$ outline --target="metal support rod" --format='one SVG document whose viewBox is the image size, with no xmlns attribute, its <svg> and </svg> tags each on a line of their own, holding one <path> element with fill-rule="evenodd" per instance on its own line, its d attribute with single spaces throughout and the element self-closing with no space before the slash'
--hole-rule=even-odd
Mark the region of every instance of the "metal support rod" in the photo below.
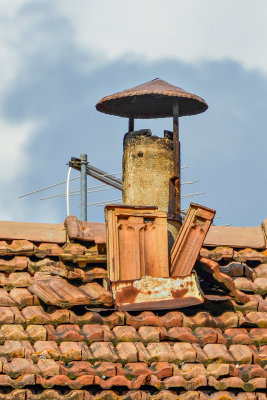
<svg viewBox="0 0 267 400">
<path fill-rule="evenodd" d="M 122 190 L 122 183 L 121 179 L 116 178 L 114 175 L 106 173 L 106 172 L 94 167 L 90 164 L 87 163 L 87 169 L 86 167 L 87 175 L 88 175 L 104 183 L 116 188 L 120 190 Z M 69 165 L 73 168 L 79 171 L 81 170 L 81 159 L 75 158 L 77 157 L 72 157 L 70 163 L 69 161 Z"/>
<path fill-rule="evenodd" d="M 81 178 L 80 182 L 81 200 L 81 220 L 83 221 L 87 221 L 87 154 L 82 154 L 80 155 L 81 163 Z"/>
<path fill-rule="evenodd" d="M 177 103 L 173 105 L 173 141 L 174 161 L 174 177 L 180 178 L 180 152 L 179 133 L 179 112 L 178 103 Z"/>
<path fill-rule="evenodd" d="M 109 174 L 102 170 L 95 167 L 90 164 L 88 164 L 87 167 L 87 171 L 90 171 L 94 172 L 99 175 L 101 175 L 105 177 L 110 181 L 113 181 L 121 185 L 122 185 L 122 180 L 118 178 L 117 178 L 111 174 Z M 90 174 L 88 172 L 86 173 Z"/>
<path fill-rule="evenodd" d="M 92 177 L 102 182 L 115 188 L 119 190 L 122 190 L 122 183 L 120 182 L 118 183 L 113 180 L 110 180 L 110 179 L 106 177 L 101 174 L 96 174 L 98 173 L 93 172 L 87 168 L 87 174 Z"/>
<path fill-rule="evenodd" d="M 128 131 L 129 133 L 134 131 L 134 119 L 135 118 L 131 117 L 129 119 L 129 126 Z"/>
<path fill-rule="evenodd" d="M 181 204 L 181 171 L 180 151 L 179 128 L 179 107 L 177 102 L 173 107 L 173 133 L 174 167 L 175 189 L 175 214 L 179 216 L 180 216 Z"/>
<path fill-rule="evenodd" d="M 168 218 L 172 219 L 177 220 L 181 219 L 181 186 L 180 177 L 181 179 L 180 172 L 181 168 L 180 155 L 179 129 L 179 107 L 177 102 L 173 106 L 173 153 L 174 167 L 173 176 L 170 180 L 169 189 L 169 201 L 168 214 Z"/>
</svg>

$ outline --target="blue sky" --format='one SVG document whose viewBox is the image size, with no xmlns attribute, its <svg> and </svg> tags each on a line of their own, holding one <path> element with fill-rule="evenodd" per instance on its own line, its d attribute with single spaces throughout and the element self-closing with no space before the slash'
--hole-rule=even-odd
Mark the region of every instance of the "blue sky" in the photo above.
<svg viewBox="0 0 267 400">
<path fill-rule="evenodd" d="M 181 118 L 182 163 L 189 167 L 183 171 L 182 181 L 198 179 L 200 183 L 182 186 L 183 193 L 206 192 L 192 200 L 216 209 L 220 218 L 215 223 L 242 226 L 259 225 L 267 215 L 266 205 L 267 191 L 266 133 L 267 75 L 266 28 L 264 20 L 267 10 L 265 2 L 260 1 L 255 11 L 250 2 L 236 0 L 234 6 L 226 0 L 214 3 L 209 0 L 197 1 L 138 1 L 126 4 L 122 0 L 90 2 L 85 0 L 71 1 L 39 1 L 15 0 L 11 3 L 3 0 L 0 6 L 0 59 L 1 63 L 0 124 L 2 168 L 0 174 L 1 189 L 0 219 L 45 222 L 62 222 L 66 216 L 65 198 L 40 201 L 42 197 L 64 192 L 65 186 L 19 200 L 18 195 L 66 179 L 67 163 L 71 157 L 87 152 L 90 163 L 110 172 L 121 172 L 122 138 L 127 129 L 127 120 L 99 113 L 95 109 L 96 102 L 104 96 L 158 77 L 203 97 L 209 105 L 208 111 L 198 116 Z M 162 135 L 164 129 L 171 129 L 171 119 L 138 120 L 136 128 L 151 128 L 154 134 Z M 88 203 L 120 197 L 119 191 L 111 191 L 89 194 Z M 103 207 L 88 207 L 88 220 L 103 221 Z M 79 216 L 79 197 L 72 197 L 70 205 L 70 212 Z M 97 181 L 88 178 L 88 185 L 97 185 Z M 79 187 L 77 180 L 70 185 L 73 190 Z M 238 15 L 242 3 L 242 18 Z M 183 201 L 184 209 L 190 201 Z M 79 176 L 74 170 L 72 177 Z"/>
</svg>

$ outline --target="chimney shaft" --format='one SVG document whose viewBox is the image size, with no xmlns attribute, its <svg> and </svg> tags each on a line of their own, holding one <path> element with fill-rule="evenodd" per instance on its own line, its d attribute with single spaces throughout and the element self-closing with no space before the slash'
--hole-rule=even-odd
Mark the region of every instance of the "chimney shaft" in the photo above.
<svg viewBox="0 0 267 400">
<path fill-rule="evenodd" d="M 160 138 L 155 136 L 151 136 L 151 132 L 147 130 L 133 132 L 125 136 L 124 144 L 123 165 L 123 205 L 157 206 L 160 211 L 168 212 L 169 194 L 169 180 L 173 175 L 173 142 L 168 137 Z"/>
<path fill-rule="evenodd" d="M 123 186 L 122 195 L 123 205 L 152 206 L 157 206 L 159 211 L 164 211 L 168 214 L 169 198 L 169 182 L 173 175 L 174 168 L 173 145 L 172 135 L 169 131 L 163 138 L 152 136 L 150 130 L 142 130 L 140 131 L 135 131 L 125 135 L 124 142 L 123 165 Z M 169 247 L 171 247 L 175 239 L 181 224 L 175 221 L 168 222 L 169 238 Z"/>
</svg>

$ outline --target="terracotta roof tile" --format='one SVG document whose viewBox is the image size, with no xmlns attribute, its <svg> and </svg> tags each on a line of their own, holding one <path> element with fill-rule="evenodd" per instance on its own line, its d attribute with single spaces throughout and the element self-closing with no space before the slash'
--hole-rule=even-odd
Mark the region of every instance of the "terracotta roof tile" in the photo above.
<svg viewBox="0 0 267 400">
<path fill-rule="evenodd" d="M 24 348 L 21 342 L 18 341 L 6 340 L 3 345 L 0 345 L 0 356 L 4 357 L 8 360 L 10 360 L 17 357 L 22 358 L 24 357 Z"/>
<path fill-rule="evenodd" d="M 202 248 L 200 251 L 200 256 L 203 257 L 208 258 L 217 262 L 222 261 L 220 260 L 229 261 L 233 260 L 234 252 L 233 248 L 229 247 L 225 247 L 219 246 L 220 247 L 215 247 L 215 249 L 209 250 L 211 249 Z"/>
<path fill-rule="evenodd" d="M 15 389 L 8 393 L 2 393 L 0 399 L 7 400 L 86 400 L 154 400 L 218 400 L 222 399 L 227 400 L 266 400 L 266 394 L 261 391 L 256 393 L 252 392 L 247 392 L 217 391 L 211 392 L 195 390 L 197 391 L 188 390 L 186 391 L 183 390 L 179 395 L 175 394 L 173 390 L 162 390 L 151 393 L 141 390 L 127 390 L 127 394 L 120 394 L 112 390 L 102 390 L 95 392 L 88 390 L 71 390 L 63 395 L 62 391 L 51 389 L 46 389 L 41 392 L 36 394 L 34 390 L 26 389 Z"/>
<path fill-rule="evenodd" d="M 20 309 L 26 307 L 26 306 L 30 306 L 34 304 L 34 296 L 25 288 L 12 288 L 10 292 L 10 296 L 14 301 L 15 303 Z"/>
<path fill-rule="evenodd" d="M 32 374 L 28 374 L 21 376 L 17 379 L 13 379 L 7 375 L 0 375 L 0 386 L 10 386 L 15 389 L 16 388 L 22 388 L 26 386 L 30 386 L 35 384 L 35 376 Z"/>
<path fill-rule="evenodd" d="M 182 316 L 181 312 L 177 311 L 171 311 L 169 312 L 165 315 L 161 317 L 158 316 L 154 313 L 150 311 L 145 311 L 137 315 L 131 315 L 131 314 L 127 312 L 125 313 L 126 317 L 126 324 L 129 325 L 133 326 L 137 328 L 143 326 L 163 326 L 167 328 L 169 328 L 177 326 L 181 326 L 182 322 Z"/>
<path fill-rule="evenodd" d="M 33 278 L 31 276 L 28 272 L 13 272 L 8 275 L 1 273 L 0 276 L 0 286 L 6 287 L 10 289 L 10 288 L 15 287 L 26 287 L 30 286 L 33 282 Z"/>
<path fill-rule="evenodd" d="M 95 342 L 90 345 L 90 351 L 91 357 L 88 359 L 95 360 L 117 362 L 119 358 L 118 354 L 115 350 L 114 346 L 110 343 L 102 342 Z"/>
<path fill-rule="evenodd" d="M 110 306 L 113 304 L 111 293 L 109 292 L 96 282 L 88 283 L 79 287 L 76 287 L 70 284 L 64 279 L 58 276 L 46 276 L 44 277 L 39 277 L 35 279 L 32 285 L 29 289 L 38 297 L 48 304 L 56 305 L 63 308 L 69 308 L 76 305 L 99 305 Z"/>
<path fill-rule="evenodd" d="M 94 341 L 106 341 L 104 338 L 104 330 L 102 326 L 98 324 L 90 324 L 92 325 L 87 324 L 82 326 L 82 332 L 84 336 L 84 340 L 90 343 Z M 107 327 L 106 327 L 106 328 L 110 329 Z"/>
<path fill-rule="evenodd" d="M 162 335 L 161 332 L 158 327 L 146 326 L 142 326 L 144 327 L 140 327 L 138 331 L 138 335 L 132 337 L 134 337 L 138 340 L 146 342 L 144 343 L 151 342 L 159 342 Z"/>
<path fill-rule="evenodd" d="M 118 361 L 124 363 L 128 362 L 126 363 L 136 362 L 138 359 L 138 354 L 136 346 L 135 347 L 134 343 L 128 342 L 121 342 L 116 345 L 116 351 L 118 355 Z"/>
<path fill-rule="evenodd" d="M 264 250 L 260 252 L 250 248 L 246 248 L 238 251 L 236 251 L 235 250 L 233 259 L 236 261 L 241 262 L 248 262 L 255 261 L 261 263 L 266 263 L 267 261 L 267 250 Z"/>
<path fill-rule="evenodd" d="M 5 271 L 3 272 L 9 273 L 17 271 L 22 271 L 26 269 L 27 269 L 28 262 L 28 258 L 23 256 L 16 256 L 11 259 L 6 260 L 2 258 L 0 260 L 0 271 Z"/>
<path fill-rule="evenodd" d="M 72 323 L 76 323 L 80 325 L 87 324 L 104 324 L 110 327 L 119 326 L 125 325 L 124 324 L 125 318 L 125 314 L 122 312 L 111 312 L 109 315 L 105 316 L 97 312 L 86 312 L 86 313 L 82 315 L 78 315 L 71 311 L 70 312 L 70 322 Z"/>
<path fill-rule="evenodd" d="M 1 256 L 20 255 L 24 255 L 33 254 L 34 252 L 35 246 L 32 242 L 25 240 L 12 240 L 11 244 L 7 244 L 9 243 L 5 241 L 0 241 L 0 254 Z"/>
<path fill-rule="evenodd" d="M 6 307 L 16 306 L 17 304 L 17 303 L 9 294 L 6 289 L 0 289 L 0 305 L 3 307 L 8 306 Z"/>
<path fill-rule="evenodd" d="M 197 342 L 202 346 L 203 346 L 208 343 L 215 343 L 217 342 L 219 329 L 215 328 L 199 327 L 198 326 L 195 330 L 194 335 L 197 339 Z"/>
<path fill-rule="evenodd" d="M 60 355 L 60 353 L 57 344 L 55 343 L 57 342 L 45 340 L 47 341 L 38 341 L 34 343 L 33 347 L 36 353 L 39 358 L 48 358 L 59 359 Z"/>
<path fill-rule="evenodd" d="M 230 371 L 231 365 L 227 364 L 223 364 L 213 363 L 212 364 L 208 364 L 206 368 L 206 375 L 209 377 L 214 377 L 217 379 L 220 377 L 224 376 L 229 375 Z"/>
<path fill-rule="evenodd" d="M 250 312 L 245 315 L 241 315 L 240 313 L 239 322 L 239 326 L 249 326 L 263 328 L 267 328 L 267 314 L 264 312 Z"/>
<path fill-rule="evenodd" d="M 8 375 L 14 379 L 26 374 L 35 374 L 39 371 L 38 370 L 37 366 L 34 364 L 32 360 L 21 358 L 14 358 L 9 362 L 5 362 L 3 365 L 3 373 L 7 375 Z"/>
<path fill-rule="evenodd" d="M 140 341 L 140 337 L 137 333 L 135 328 L 131 326 L 116 326 L 118 327 L 114 327 L 112 331 L 114 335 L 118 341 L 131 341 L 135 342 L 136 341 Z"/>
<path fill-rule="evenodd" d="M 253 276 L 254 280 L 256 278 L 267 278 L 267 264 L 260 264 L 260 265 L 253 269 Z"/>
<path fill-rule="evenodd" d="M 146 347 L 146 352 L 142 352 L 139 348 L 138 353 L 140 361 L 145 361 L 149 363 L 149 364 L 154 361 L 164 361 L 171 362 L 178 358 L 174 348 L 170 344 L 165 342 L 160 342 L 162 343 L 149 343 Z"/>
<path fill-rule="evenodd" d="M 252 363 L 252 353 L 248 346 L 237 344 L 238 345 L 234 344 L 235 345 L 231 345 L 229 349 L 229 352 L 233 359 L 235 363 L 241 364 L 248 363 Z"/>
<path fill-rule="evenodd" d="M 85 392 L 81 390 L 72 390 L 68 393 L 67 394 L 63 394 L 57 390 L 49 389 L 44 390 L 42 393 L 37 393 L 33 390 L 26 389 L 28 390 L 25 391 L 26 399 L 24 398 L 18 399 L 19 400 L 69 400 L 85 400 Z M 11 399 L 13 400 L 17 400 L 15 397 Z M 88 398 L 88 400 L 92 400 L 90 399 Z"/>
<path fill-rule="evenodd" d="M 54 360 L 52 359 L 39 359 L 37 364 L 38 372 L 40 375 L 46 378 L 51 376 L 55 376 L 59 375 L 60 371 L 60 364 Z"/>
<path fill-rule="evenodd" d="M 255 227 L 235 227 L 211 226 L 211 227 L 205 239 L 204 244 L 206 246 L 229 246 L 235 248 L 245 248 L 250 247 L 258 249 L 266 248 L 266 238 L 264 234 L 263 230 L 261 226 Z"/>
<path fill-rule="evenodd" d="M 0 398 L 19 400 L 26 399 L 44 400 L 48 398 L 61 400 L 122 399 L 149 400 L 154 399 L 207 400 L 265 400 L 267 365 L 267 322 L 266 278 L 265 249 L 242 249 L 224 246 L 200 250 L 215 270 L 211 276 L 222 291 L 231 295 L 231 299 L 215 304 L 210 300 L 198 307 L 171 311 L 118 312 L 111 310 L 100 312 L 87 310 L 89 302 L 76 306 L 72 303 L 69 311 L 51 303 L 52 296 L 45 291 L 47 298 L 46 304 L 28 289 L 27 285 L 40 279 L 63 280 L 68 284 L 67 296 L 76 289 L 83 292 L 98 308 L 106 295 L 100 280 L 106 275 L 106 269 L 91 263 L 94 258 L 98 262 L 98 247 L 89 242 L 77 243 L 34 243 L 23 239 L 1 242 L 0 251 L 0 367 L 2 381 L 6 386 L 3 394 L 0 389 Z M 201 283 L 205 293 L 209 293 L 205 279 Z M 246 303 L 239 302 L 245 298 Z"/>
<path fill-rule="evenodd" d="M 232 354 L 228 351 L 225 345 L 221 344 L 206 344 L 203 349 L 206 355 L 206 360 L 208 360 L 214 362 L 230 363 L 234 361 Z"/>
<path fill-rule="evenodd" d="M 199 260 L 205 272 L 212 276 L 216 281 L 217 285 L 227 292 L 237 301 L 243 303 L 249 302 L 249 298 L 244 293 L 239 291 L 236 286 L 235 283 L 231 277 L 225 274 L 220 271 L 219 264 L 215 261 L 202 257 Z M 199 270 L 200 275 L 201 274 L 201 270 Z M 241 278 L 236 278 L 239 279 L 243 279 Z"/>
</svg>

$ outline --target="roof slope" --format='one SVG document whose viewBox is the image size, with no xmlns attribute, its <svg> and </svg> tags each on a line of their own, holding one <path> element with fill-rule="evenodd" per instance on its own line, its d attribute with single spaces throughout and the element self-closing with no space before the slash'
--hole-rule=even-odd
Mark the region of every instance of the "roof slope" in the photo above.
<svg viewBox="0 0 267 400">
<path fill-rule="evenodd" d="M 202 248 L 199 262 L 195 265 L 206 300 L 204 305 L 169 311 L 117 312 L 110 304 L 109 292 L 103 285 L 103 279 L 106 275 L 105 264 L 105 244 L 98 225 L 94 235 L 91 226 L 74 219 L 65 223 L 66 242 L 38 241 L 36 236 L 12 240 L 3 238 L 0 227 L 0 280 L 0 399 L 35 400 L 54 399 L 77 400 L 100 399 L 171 399 L 192 400 L 215 399 L 266 400 L 267 358 L 267 248 L 234 247 L 214 244 Z M 227 300 L 218 302 L 211 301 L 215 283 L 218 292 L 228 287 L 230 295 Z"/>
</svg>

